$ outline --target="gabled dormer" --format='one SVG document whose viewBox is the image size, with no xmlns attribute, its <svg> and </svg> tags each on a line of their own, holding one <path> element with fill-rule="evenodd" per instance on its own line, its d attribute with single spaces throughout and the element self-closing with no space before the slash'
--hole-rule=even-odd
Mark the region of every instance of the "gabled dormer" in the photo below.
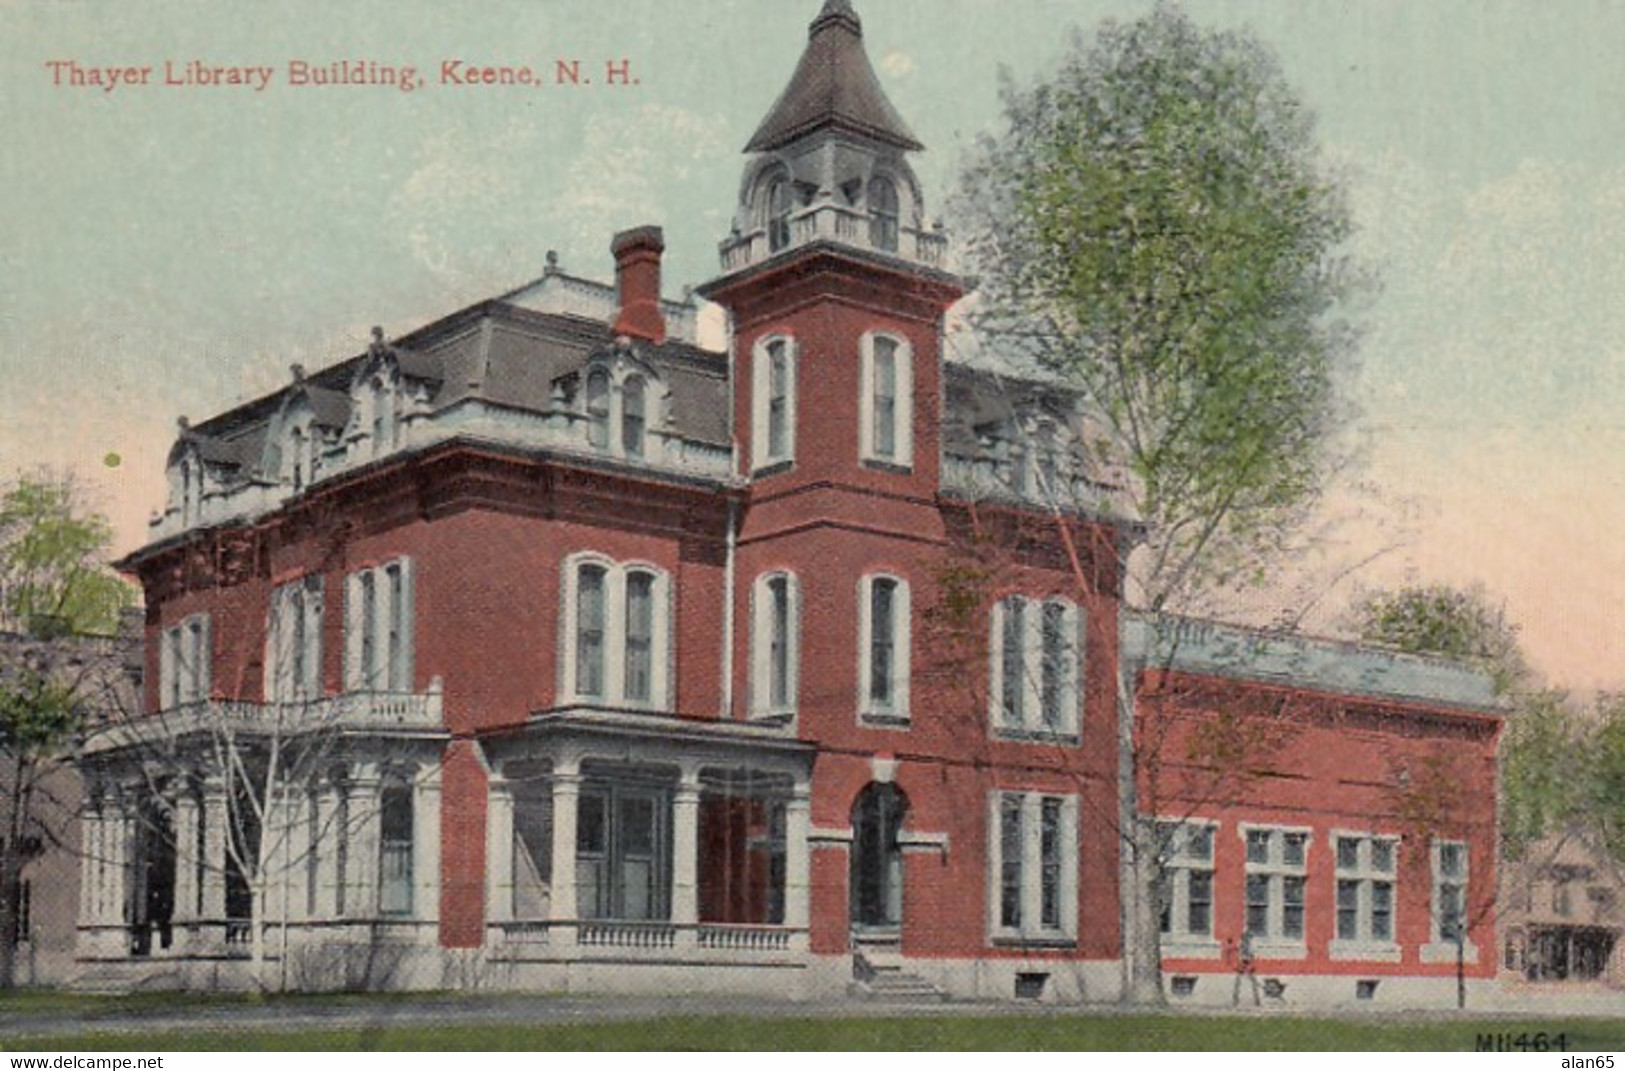
<svg viewBox="0 0 1625 1071">
<path fill-rule="evenodd" d="M 669 448 L 682 438 L 672 424 L 672 394 L 659 369 L 629 337 L 621 336 L 612 347 L 592 353 L 581 367 L 555 380 L 553 387 L 553 413 L 584 448 L 621 460 L 663 462 L 676 459 L 668 456 Z"/>
</svg>

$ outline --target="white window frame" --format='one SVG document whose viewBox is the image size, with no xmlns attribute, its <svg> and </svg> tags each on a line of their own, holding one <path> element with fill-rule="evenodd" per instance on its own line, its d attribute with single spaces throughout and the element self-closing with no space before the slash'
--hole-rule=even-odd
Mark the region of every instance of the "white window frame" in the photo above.
<svg viewBox="0 0 1625 1071">
<path fill-rule="evenodd" d="M 1440 838 L 1432 841 L 1430 848 L 1431 877 L 1430 914 L 1430 942 L 1421 949 L 1421 960 L 1425 963 L 1454 962 L 1457 955 L 1457 944 L 1443 933 L 1442 901 L 1445 887 L 1452 886 L 1459 890 L 1460 904 L 1459 908 L 1466 931 L 1462 946 L 1462 956 L 1465 963 L 1476 964 L 1478 956 L 1476 945 L 1471 941 L 1470 881 L 1471 877 L 1471 854 L 1469 844 L 1461 839 Z M 1458 877 L 1445 875 L 1443 871 L 1443 851 L 1447 846 L 1460 850 L 1461 869 Z"/>
<path fill-rule="evenodd" d="M 1249 934 L 1253 955 L 1258 958 L 1301 959 L 1307 956 L 1308 900 L 1308 863 L 1314 840 L 1312 831 L 1308 827 L 1244 824 L 1237 826 L 1243 845 L 1244 873 L 1242 887 L 1242 929 Z M 1267 883 L 1267 912 L 1266 931 L 1261 934 L 1250 934 L 1249 919 L 1251 878 L 1263 877 Z M 1287 935 L 1285 931 L 1286 907 L 1286 889 L 1289 882 L 1296 882 L 1303 898 L 1297 906 L 1302 919 L 1301 932 L 1297 935 Z M 1247 848 L 1249 836 L 1252 832 L 1262 834 L 1268 837 L 1267 860 L 1256 862 L 1249 858 Z M 1286 847 L 1288 837 L 1302 837 L 1302 859 L 1295 863 L 1287 861 Z"/>
<path fill-rule="evenodd" d="M 670 710 L 670 670 L 672 623 L 671 585 L 666 571 L 645 561 L 618 562 L 596 552 L 579 552 L 564 560 L 559 641 L 560 669 L 558 694 L 560 705 L 593 705 L 655 710 Z M 581 569 L 592 565 L 605 570 L 604 643 L 604 695 L 581 694 L 578 685 L 578 594 Z M 628 578 L 637 572 L 651 575 L 650 696 L 646 699 L 629 698 L 626 693 L 627 677 L 626 591 Z"/>
<path fill-rule="evenodd" d="M 346 692 L 373 691 L 410 693 L 415 691 L 415 619 L 414 570 L 411 558 L 400 557 L 351 573 L 345 581 L 345 688 Z M 370 619 L 363 601 L 366 579 L 371 580 L 374 601 Z M 392 579 L 399 576 L 398 598 Z M 368 635 L 369 619 L 372 632 Z"/>
<path fill-rule="evenodd" d="M 997 790 L 989 794 L 987 835 L 988 881 L 988 930 L 990 943 L 1052 944 L 1076 944 L 1078 929 L 1079 801 L 1076 795 L 1036 790 Z M 1003 817 L 1006 799 L 1019 804 L 1021 853 L 1018 876 L 1019 916 L 1014 926 L 1007 922 L 1003 913 L 1004 859 Z M 1058 898 L 1058 913 L 1051 922 L 1044 918 L 1043 810 L 1046 800 L 1058 804 L 1058 870 L 1054 895 Z"/>
<path fill-rule="evenodd" d="M 1165 954 L 1188 958 L 1218 958 L 1221 947 L 1215 937 L 1216 851 L 1218 825 L 1216 821 L 1198 818 L 1158 820 L 1158 834 L 1166 846 L 1163 853 L 1162 884 L 1169 924 L 1162 932 L 1162 947 Z M 1191 926 L 1192 883 L 1194 874 L 1205 874 L 1208 888 L 1206 927 L 1199 930 Z M 1206 855 L 1193 851 L 1191 833 L 1198 831 L 1202 834 L 1197 843 L 1206 843 Z"/>
<path fill-rule="evenodd" d="M 750 713 L 752 718 L 773 719 L 793 718 L 798 708 L 800 647 L 800 618 L 801 600 L 799 580 L 794 573 L 781 570 L 760 575 L 752 585 L 751 605 L 751 672 Z M 786 598 L 785 633 L 783 637 L 776 637 L 772 587 L 776 581 L 784 581 Z M 776 678 L 773 655 L 776 641 L 784 644 L 785 660 L 782 702 L 774 700 Z"/>
<path fill-rule="evenodd" d="M 912 470 L 914 455 L 913 432 L 913 356 L 911 344 L 903 335 L 890 331 L 869 331 L 860 340 L 860 396 L 859 453 L 861 461 Z M 875 410 L 874 373 L 875 343 L 881 337 L 895 343 L 896 372 L 893 438 L 895 449 L 893 456 L 878 455 L 874 440 Z"/>
<path fill-rule="evenodd" d="M 991 613 L 989 712 L 994 734 L 1007 737 L 1077 740 L 1080 734 L 1086 636 L 1083 611 L 1070 601 L 1057 598 L 1039 600 L 1013 594 L 995 604 Z M 1044 620 L 1048 607 L 1060 608 L 1062 644 L 1071 643 L 1071 658 L 1062 653 L 1057 719 L 1051 725 L 1044 710 L 1045 668 L 1048 653 L 1045 649 Z M 1018 696 L 1020 708 L 1013 717 L 1006 701 L 1006 620 L 1017 607 L 1021 615 L 1020 658 L 1022 679 Z"/>
<path fill-rule="evenodd" d="M 1335 960 L 1374 960 L 1397 963 L 1401 957 L 1398 942 L 1399 862 L 1401 839 L 1398 835 L 1338 829 L 1330 832 L 1330 843 L 1333 863 L 1332 908 L 1333 913 L 1329 956 Z M 1386 938 L 1374 935 L 1375 889 L 1379 883 L 1389 887 L 1389 932 Z M 1356 895 L 1354 936 L 1342 936 L 1342 896 L 1345 883 L 1352 883 Z M 1387 845 L 1389 864 L 1385 870 L 1378 865 L 1376 848 L 1377 844 Z M 1343 843 L 1355 845 L 1355 861 L 1351 864 L 1344 864 Z"/>
<path fill-rule="evenodd" d="M 322 634 L 325 600 L 325 576 L 312 574 L 282 584 L 273 590 L 268 616 L 264 685 L 264 694 L 268 702 L 295 702 L 319 698 L 325 693 L 322 657 Z"/>
<path fill-rule="evenodd" d="M 760 338 L 753 347 L 752 366 L 752 429 L 751 452 L 753 472 L 794 462 L 796 449 L 798 348 L 794 336 L 777 332 Z M 784 449 L 780 452 L 773 451 L 770 430 L 771 378 L 772 346 L 782 344 L 786 364 L 785 435 Z"/>
<path fill-rule="evenodd" d="M 206 613 L 191 614 L 163 631 L 160 638 L 159 663 L 159 710 L 169 710 L 186 704 L 208 700 L 212 694 L 212 632 L 210 615 Z"/>
<path fill-rule="evenodd" d="M 875 573 L 862 576 L 858 586 L 858 708 L 860 720 L 868 723 L 896 727 L 906 726 L 910 722 L 911 600 L 908 581 L 893 573 Z M 877 702 L 871 695 L 871 681 L 873 638 L 872 605 L 873 586 L 878 581 L 890 581 L 896 585 L 892 613 L 892 666 L 889 702 Z"/>
</svg>

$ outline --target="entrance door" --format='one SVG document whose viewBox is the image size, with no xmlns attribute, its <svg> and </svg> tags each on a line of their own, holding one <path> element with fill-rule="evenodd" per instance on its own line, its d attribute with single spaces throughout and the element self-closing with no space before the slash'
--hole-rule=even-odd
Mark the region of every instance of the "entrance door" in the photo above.
<svg viewBox="0 0 1625 1071">
<path fill-rule="evenodd" d="M 901 926 L 902 914 L 903 874 L 899 835 L 907 805 L 906 797 L 892 784 L 871 784 L 860 793 L 852 812 L 853 839 L 850 868 L 850 920 L 854 935 L 886 936 L 896 934 Z"/>
</svg>

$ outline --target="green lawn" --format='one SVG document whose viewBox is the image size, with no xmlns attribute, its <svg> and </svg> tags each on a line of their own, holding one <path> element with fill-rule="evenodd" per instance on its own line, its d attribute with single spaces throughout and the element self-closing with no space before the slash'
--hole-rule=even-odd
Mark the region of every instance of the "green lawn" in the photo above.
<svg viewBox="0 0 1625 1071">
<path fill-rule="evenodd" d="M 632 1022 L 524 1026 L 460 1024 L 445 1027 L 388 1025 L 355 1029 L 315 1030 L 232 1030 L 126 1034 L 97 1033 L 64 1037 L 21 1037 L 0 1040 L 0 1049 L 13 1051 L 158 1050 L 674 1050 L 925 1050 L 1126 1049 L 1404 1051 L 1473 1050 L 1479 1033 L 1566 1035 L 1567 1050 L 1625 1049 L 1625 1021 L 1571 1019 L 1536 1022 L 1479 1019 L 1378 1022 L 1328 1019 L 1081 1014 L 1077 1015 L 823 1019 L 712 1017 L 669 1018 Z"/>
</svg>

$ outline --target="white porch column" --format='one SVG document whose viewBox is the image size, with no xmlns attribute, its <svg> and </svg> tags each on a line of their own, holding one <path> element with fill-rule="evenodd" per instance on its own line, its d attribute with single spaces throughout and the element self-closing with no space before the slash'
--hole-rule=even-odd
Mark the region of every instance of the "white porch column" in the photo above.
<svg viewBox="0 0 1625 1071">
<path fill-rule="evenodd" d="M 123 800 L 115 800 L 109 812 L 104 812 L 106 875 L 104 924 L 121 925 L 130 922 L 128 897 L 129 879 L 131 820 L 125 810 Z"/>
<path fill-rule="evenodd" d="M 289 901 L 287 918 L 292 921 L 304 921 L 311 917 L 311 899 L 310 895 L 312 854 L 310 823 L 311 795 L 300 791 L 291 798 L 289 806 L 285 884 Z"/>
<path fill-rule="evenodd" d="M 175 869 L 174 909 L 172 921 L 179 929 L 197 919 L 198 890 L 197 879 L 198 874 L 197 841 L 198 803 L 195 798 L 183 792 L 176 800 L 174 813 Z"/>
<path fill-rule="evenodd" d="M 375 770 L 368 769 L 345 784 L 348 824 L 350 833 L 347 856 L 348 872 L 345 883 L 345 913 L 348 918 L 373 919 L 378 915 L 378 872 L 381 847 L 380 836 L 379 779 Z"/>
<path fill-rule="evenodd" d="M 433 922 L 439 918 L 441 880 L 441 777 L 439 764 L 435 763 L 415 781 L 413 796 L 413 918 Z"/>
<path fill-rule="evenodd" d="M 561 762 L 555 766 L 552 776 L 552 844 L 550 918 L 554 923 L 574 923 L 578 913 L 576 890 L 576 845 L 578 808 L 581 780 L 578 761 Z M 576 932 L 573 926 L 554 925 L 549 936 L 550 943 L 560 948 L 574 948 Z"/>
<path fill-rule="evenodd" d="M 677 935 L 678 945 L 691 945 L 698 940 L 694 927 L 698 920 L 698 820 L 700 796 L 699 768 L 685 765 L 681 771 L 673 802 L 672 887 L 671 919 L 680 928 Z"/>
<path fill-rule="evenodd" d="M 204 786 L 200 819 L 204 825 L 204 858 L 200 876 L 203 884 L 201 918 L 209 923 L 222 924 L 225 917 L 225 890 L 228 861 L 227 836 L 230 819 L 224 785 L 212 780 Z M 223 930 L 217 935 L 223 940 Z"/>
<path fill-rule="evenodd" d="M 810 799 L 808 786 L 798 784 L 786 805 L 785 926 L 802 932 L 791 939 L 801 951 L 805 949 L 806 932 L 810 918 Z"/>
<path fill-rule="evenodd" d="M 509 784 L 500 772 L 494 770 L 490 776 L 488 794 L 486 861 L 487 865 L 486 916 L 488 924 L 506 922 L 513 918 L 514 800 Z"/>
<path fill-rule="evenodd" d="M 87 801 L 81 820 L 81 849 L 82 855 L 78 923 L 80 927 L 96 925 L 101 921 L 101 891 L 104 868 L 101 852 L 102 820 L 99 804 Z"/>
<path fill-rule="evenodd" d="M 315 811 L 314 829 L 306 835 L 311 841 L 310 851 L 314 854 L 314 872 L 316 887 L 313 920 L 336 921 L 342 915 L 338 889 L 342 878 L 340 845 L 348 833 L 343 827 L 340 789 L 331 784 L 324 784 L 312 795 L 310 805 Z"/>
</svg>

